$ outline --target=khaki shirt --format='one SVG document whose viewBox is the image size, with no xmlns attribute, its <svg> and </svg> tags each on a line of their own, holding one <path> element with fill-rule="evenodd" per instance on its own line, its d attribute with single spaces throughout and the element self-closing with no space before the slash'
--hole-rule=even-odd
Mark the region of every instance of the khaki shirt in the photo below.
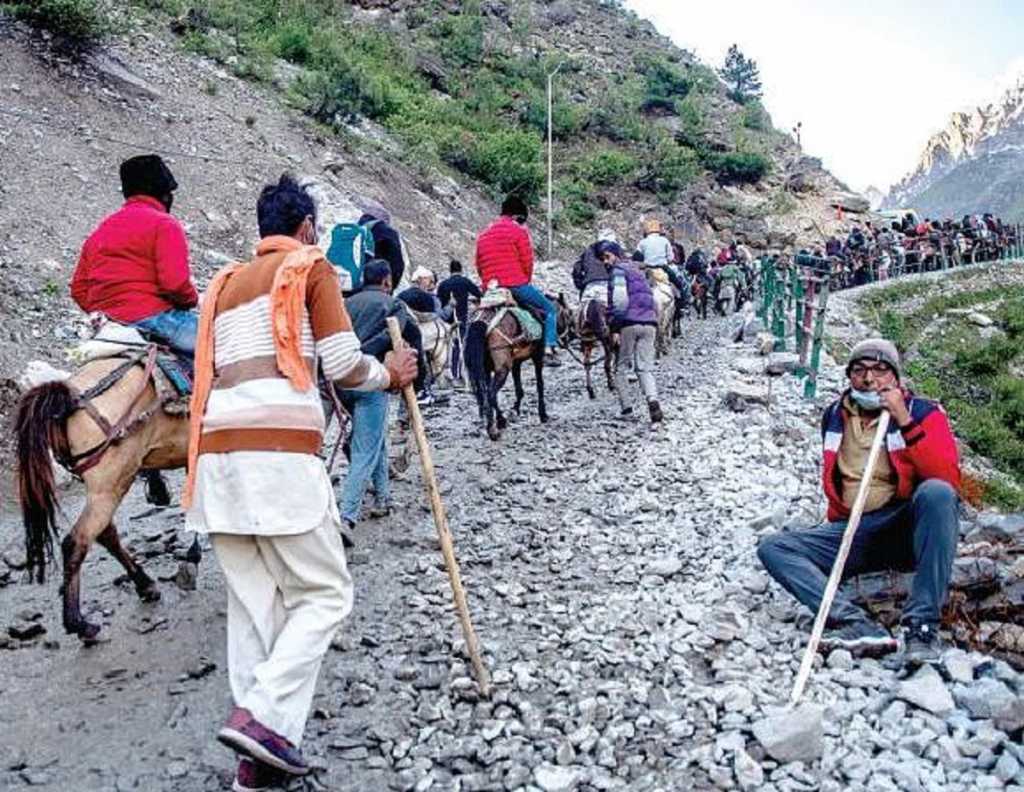
<svg viewBox="0 0 1024 792">
<path fill-rule="evenodd" d="M 866 424 L 862 419 L 861 412 L 857 405 L 847 396 L 843 401 L 843 408 L 848 414 L 837 460 L 842 482 L 842 498 L 845 505 L 852 510 L 873 440 L 879 416 L 875 416 Z M 886 506 L 895 496 L 897 491 L 897 475 L 883 445 L 875 467 L 868 490 L 864 511 L 871 512 Z"/>
</svg>

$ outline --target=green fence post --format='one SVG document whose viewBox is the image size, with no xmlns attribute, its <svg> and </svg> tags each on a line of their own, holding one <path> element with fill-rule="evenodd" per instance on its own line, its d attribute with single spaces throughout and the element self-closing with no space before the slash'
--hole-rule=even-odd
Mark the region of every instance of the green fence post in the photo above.
<svg viewBox="0 0 1024 792">
<path fill-rule="evenodd" d="M 816 397 L 817 379 L 820 363 L 821 349 L 823 340 L 829 288 L 827 278 L 823 283 L 819 295 L 812 352 L 810 362 L 810 369 L 805 381 L 804 398 L 811 399 Z"/>
</svg>

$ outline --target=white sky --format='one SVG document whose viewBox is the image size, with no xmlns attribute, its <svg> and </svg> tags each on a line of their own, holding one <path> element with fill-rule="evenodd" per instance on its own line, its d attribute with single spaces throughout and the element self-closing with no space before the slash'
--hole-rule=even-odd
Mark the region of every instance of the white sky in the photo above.
<svg viewBox="0 0 1024 792">
<path fill-rule="evenodd" d="M 765 103 L 777 128 L 787 130 L 801 120 L 803 147 L 808 154 L 823 158 L 825 166 L 857 191 L 873 185 L 884 191 L 914 167 L 929 136 L 944 126 L 953 111 L 990 101 L 1010 78 L 1024 73 L 1024 3 L 1019 0 L 977 0 L 969 5 L 951 0 L 861 0 L 855 3 L 781 0 L 626 0 L 626 6 L 652 22 L 678 45 L 697 53 L 708 65 L 719 66 L 730 44 L 735 43 L 760 66 Z"/>
</svg>

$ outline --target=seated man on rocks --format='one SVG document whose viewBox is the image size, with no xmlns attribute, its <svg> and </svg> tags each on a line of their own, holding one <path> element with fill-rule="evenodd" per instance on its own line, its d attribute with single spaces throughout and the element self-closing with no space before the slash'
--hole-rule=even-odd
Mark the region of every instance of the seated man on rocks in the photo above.
<svg viewBox="0 0 1024 792">
<path fill-rule="evenodd" d="M 915 395 L 901 385 L 900 359 L 894 344 L 882 339 L 867 339 L 853 348 L 847 368 L 850 387 L 826 409 L 821 423 L 824 442 L 823 486 L 828 503 L 827 522 L 811 528 L 780 533 L 761 539 L 757 556 L 773 578 L 815 614 L 818 610 L 860 483 L 882 409 L 891 414 L 884 450 L 871 477 L 865 510 L 844 569 L 844 578 L 887 569 L 915 570 L 913 582 L 902 616 L 905 663 L 915 666 L 938 657 L 937 634 L 941 610 L 946 598 L 959 533 L 958 500 L 960 473 L 957 446 L 944 409 L 937 403 Z M 832 606 L 820 648 L 826 652 L 842 647 L 857 655 L 881 656 L 898 650 L 898 642 L 839 590 Z"/>
</svg>

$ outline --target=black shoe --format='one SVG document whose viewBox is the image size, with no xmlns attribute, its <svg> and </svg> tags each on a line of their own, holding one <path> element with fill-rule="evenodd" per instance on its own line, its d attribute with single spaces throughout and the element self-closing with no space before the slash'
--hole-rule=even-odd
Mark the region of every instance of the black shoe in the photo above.
<svg viewBox="0 0 1024 792">
<path fill-rule="evenodd" d="M 663 413 L 659 403 L 657 400 L 648 401 L 648 406 L 651 423 L 659 423 L 663 421 Z"/>
<path fill-rule="evenodd" d="M 898 642 L 885 629 L 873 622 L 866 619 L 840 624 L 824 633 L 818 648 L 825 655 L 837 649 L 844 649 L 858 657 L 880 657 L 898 651 Z"/>
<path fill-rule="evenodd" d="M 919 623 L 912 621 L 907 624 L 903 635 L 904 653 L 904 665 L 915 667 L 935 662 L 939 660 L 942 648 L 937 625 Z"/>
<path fill-rule="evenodd" d="M 619 416 L 620 420 L 632 420 L 634 415 L 633 407 L 627 407 L 622 409 Z"/>
</svg>

